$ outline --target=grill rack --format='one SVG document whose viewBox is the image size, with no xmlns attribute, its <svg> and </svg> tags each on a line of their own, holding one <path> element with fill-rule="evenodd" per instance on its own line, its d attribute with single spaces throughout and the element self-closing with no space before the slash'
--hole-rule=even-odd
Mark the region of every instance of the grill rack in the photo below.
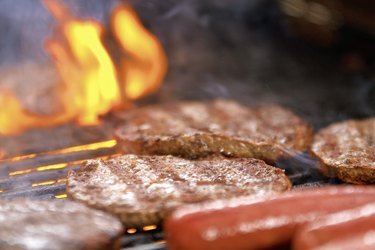
<svg viewBox="0 0 375 250">
<path fill-rule="evenodd" d="M 114 140 L 110 140 L 101 142 L 35 154 L 20 156 L 8 159 L 0 160 L 0 197 L 30 197 L 42 199 L 62 199 L 66 198 L 65 187 L 66 176 L 69 171 L 79 171 L 80 163 L 88 159 L 98 158 L 105 159 L 119 154 Z M 284 169 L 289 178 L 293 184 L 294 188 L 308 188 L 340 183 L 338 180 L 322 176 L 317 168 L 317 162 L 312 159 L 308 154 L 304 154 L 285 161 L 276 162 L 276 166 Z M 160 250 L 165 249 L 166 243 L 163 239 L 163 231 L 159 228 L 154 226 L 141 229 L 127 229 L 127 233 L 122 238 L 122 250 Z"/>
<path fill-rule="evenodd" d="M 108 140 L 102 142 L 89 144 L 41 153 L 14 157 L 9 159 L 0 160 L 0 198 L 5 198 L 25 197 L 43 199 L 66 199 L 65 186 L 66 176 L 69 171 L 79 171 L 80 163 L 88 159 L 99 158 L 104 159 L 117 154 L 116 144 L 114 140 Z M 162 231 L 156 227 L 149 227 L 141 230 L 133 229 L 127 229 L 127 233 L 122 238 L 122 250 L 160 250 L 165 249 L 165 244 Z"/>
</svg>

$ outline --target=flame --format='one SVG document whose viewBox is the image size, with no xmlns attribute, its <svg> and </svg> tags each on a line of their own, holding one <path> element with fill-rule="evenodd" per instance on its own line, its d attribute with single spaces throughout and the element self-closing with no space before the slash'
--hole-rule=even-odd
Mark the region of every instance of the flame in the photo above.
<svg viewBox="0 0 375 250">
<path fill-rule="evenodd" d="M 111 28 L 121 51 L 120 62 L 117 68 L 103 41 L 104 27 L 100 22 L 93 20 L 83 20 L 76 17 L 64 6 L 57 0 L 43 0 L 44 4 L 56 20 L 57 24 L 52 37 L 45 41 L 45 49 L 51 57 L 60 78 L 59 86 L 60 100 L 63 105 L 63 110 L 58 114 L 47 116 L 42 116 L 26 112 L 15 95 L 7 92 L 0 93 L 0 134 L 15 134 L 32 127 L 43 127 L 56 125 L 73 119 L 82 125 L 93 125 L 98 123 L 101 115 L 105 114 L 114 108 L 127 106 L 126 101 L 138 99 L 158 89 L 167 69 L 167 60 L 162 47 L 156 37 L 144 28 L 133 9 L 129 6 L 121 5 L 114 9 L 111 21 Z"/>
<path fill-rule="evenodd" d="M 103 28 L 101 24 L 92 20 L 80 20 L 74 17 L 57 1 L 50 1 L 46 0 L 45 4 L 59 23 L 59 30 L 64 39 L 52 38 L 46 42 L 46 49 L 51 54 L 64 86 L 63 98 L 66 111 L 78 120 L 80 124 L 89 125 L 98 123 L 98 116 L 106 113 L 114 106 L 119 105 L 121 101 L 121 96 L 114 65 L 102 41 Z"/>
<path fill-rule="evenodd" d="M 43 117 L 30 113 L 25 111 L 17 98 L 9 91 L 5 91 L 0 94 L 0 134 L 6 134 L 10 135 L 15 134 L 29 127 L 44 127 L 57 124 L 65 120 L 64 116 L 59 115 L 52 117 L 48 120 L 43 119 Z"/>
<path fill-rule="evenodd" d="M 23 109 L 20 104 L 16 97 L 9 92 L 4 92 L 0 94 L 0 134 L 13 134 L 24 128 L 25 124 L 29 124 L 33 122 L 33 119 L 23 112 Z M 12 124 L 17 124 L 15 125 Z"/>
<path fill-rule="evenodd" d="M 136 99 L 155 91 L 159 86 L 165 75 L 167 68 L 167 60 L 163 49 L 157 38 L 144 27 L 133 9 L 127 5 L 121 5 L 115 9 L 112 18 L 111 26 L 116 38 L 124 51 L 129 56 L 122 60 L 121 65 L 122 70 L 120 72 L 124 88 L 124 95 L 131 99 Z"/>
</svg>

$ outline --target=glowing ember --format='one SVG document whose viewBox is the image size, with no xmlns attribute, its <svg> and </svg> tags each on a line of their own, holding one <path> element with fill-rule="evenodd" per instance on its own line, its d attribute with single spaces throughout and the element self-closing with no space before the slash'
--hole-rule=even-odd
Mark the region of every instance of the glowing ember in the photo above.
<svg viewBox="0 0 375 250">
<path fill-rule="evenodd" d="M 40 186 L 49 185 L 55 184 L 57 182 L 54 180 L 50 180 L 52 181 L 46 181 L 32 184 L 32 187 Z"/>
<path fill-rule="evenodd" d="M 68 180 L 65 178 L 59 178 L 61 179 L 53 180 L 46 181 L 35 183 L 32 184 L 32 187 L 40 186 L 51 185 L 53 184 L 66 182 Z"/>
<path fill-rule="evenodd" d="M 0 163 L 5 162 L 13 162 L 22 160 L 36 158 L 34 157 L 45 155 L 63 154 L 70 153 L 85 151 L 92 151 L 100 149 L 109 148 L 115 147 L 117 143 L 116 140 L 106 140 L 108 141 L 94 142 L 96 143 L 86 144 L 80 145 L 66 148 L 49 151 L 38 154 L 33 154 L 18 156 L 11 158 L 0 160 Z M 51 167 L 49 166 L 43 166 L 46 167 Z M 55 165 L 50 165 L 53 166 Z"/>
<path fill-rule="evenodd" d="M 33 172 L 40 172 L 52 170 L 62 169 L 68 167 L 69 164 L 73 165 L 74 164 L 80 164 L 90 159 L 107 159 L 113 157 L 119 156 L 121 154 L 113 154 L 115 155 L 110 155 L 92 158 L 78 160 L 67 163 L 61 163 L 50 165 L 42 166 L 34 168 L 25 169 L 23 170 L 19 170 L 11 172 L 8 173 L 9 176 L 21 175 L 26 174 Z"/>
<path fill-rule="evenodd" d="M 65 153 L 69 153 L 83 151 L 88 151 L 100 149 L 105 148 L 111 148 L 115 146 L 116 146 L 117 142 L 116 140 L 109 140 L 105 141 L 99 142 L 94 143 L 76 146 L 53 151 L 50 151 L 50 153 L 60 153 L 58 154 Z"/>
<path fill-rule="evenodd" d="M 148 226 L 144 226 L 142 229 L 145 231 L 155 230 L 157 227 L 156 225 L 146 225 Z"/>
<path fill-rule="evenodd" d="M 44 0 L 44 4 L 54 17 L 57 23 L 53 36 L 45 42 L 45 48 L 50 55 L 60 77 L 59 88 L 59 100 L 63 105 L 63 110 L 57 114 L 45 116 L 38 115 L 25 111 L 20 103 L 13 94 L 6 92 L 0 93 L 0 134 L 15 134 L 32 127 L 44 127 L 56 125 L 67 121 L 74 120 L 83 125 L 93 125 L 99 123 L 99 117 L 114 108 L 127 106 L 126 101 L 139 98 L 156 90 L 159 86 L 166 73 L 167 61 L 163 50 L 158 40 L 144 28 L 134 11 L 128 6 L 120 6 L 115 9 L 112 16 L 112 30 L 122 52 L 119 69 L 115 67 L 112 59 L 104 44 L 102 35 L 104 31 L 103 25 L 96 20 L 83 20 L 76 17 L 57 0 Z"/>
<path fill-rule="evenodd" d="M 55 195 L 55 198 L 60 199 L 62 199 L 67 198 L 67 194 L 61 194 L 59 195 Z"/>
<path fill-rule="evenodd" d="M 34 169 L 27 169 L 25 170 L 21 170 L 10 172 L 9 171 L 9 176 L 19 175 L 22 174 L 26 174 L 34 171 L 32 170 Z"/>
<path fill-rule="evenodd" d="M 39 167 L 34 170 L 41 172 L 42 171 L 54 170 L 59 169 L 61 169 L 67 167 L 67 163 L 58 163 L 60 164 L 56 164 L 45 166 Z"/>
<path fill-rule="evenodd" d="M 126 232 L 129 234 L 133 234 L 137 232 L 137 229 L 133 228 L 129 228 L 131 229 L 127 229 Z"/>
</svg>

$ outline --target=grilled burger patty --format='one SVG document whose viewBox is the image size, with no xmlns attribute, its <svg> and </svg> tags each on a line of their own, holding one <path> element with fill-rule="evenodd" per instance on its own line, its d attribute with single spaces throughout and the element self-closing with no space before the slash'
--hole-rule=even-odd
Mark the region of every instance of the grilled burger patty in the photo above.
<svg viewBox="0 0 375 250">
<path fill-rule="evenodd" d="M 375 117 L 362 120 L 351 120 L 333 124 L 319 131 L 314 138 L 314 141 L 312 145 L 312 152 L 321 160 L 324 173 L 331 176 L 336 176 L 343 181 L 353 183 L 375 183 Z"/>
<path fill-rule="evenodd" d="M 127 112 L 123 114 L 124 125 L 115 132 L 115 137 L 125 153 L 156 155 L 173 155 L 191 159 L 202 158 L 213 154 L 234 157 L 249 157 L 262 159 L 268 162 L 272 162 L 280 158 L 284 158 L 302 151 L 308 148 L 312 135 L 312 131 L 308 125 L 293 113 L 279 106 L 247 107 L 230 100 L 217 100 L 208 102 L 183 102 L 148 106 Z"/>
<path fill-rule="evenodd" d="M 241 158 L 230 160 L 224 159 L 193 161 L 170 156 L 147 156 L 126 155 L 106 160 L 90 160 L 81 165 L 81 171 L 77 173 L 72 171 L 68 174 L 67 189 L 68 196 L 75 200 L 81 201 L 91 206 L 105 210 L 118 216 L 126 227 L 139 227 L 151 224 L 159 224 L 163 218 L 179 205 L 209 200 L 234 197 L 255 194 L 264 194 L 281 192 L 291 189 L 291 183 L 282 170 L 275 168 L 266 164 L 261 160 L 246 158 Z"/>
<path fill-rule="evenodd" d="M 50 200 L 43 200 L 19 199 L 14 200 L 0 199 L 0 249 L 18 249 L 47 250 L 68 249 L 72 250 L 81 249 L 99 250 L 116 249 L 120 248 L 119 236 L 123 233 L 122 225 L 117 218 L 101 211 L 89 208 L 81 204 L 72 201 Z"/>
</svg>

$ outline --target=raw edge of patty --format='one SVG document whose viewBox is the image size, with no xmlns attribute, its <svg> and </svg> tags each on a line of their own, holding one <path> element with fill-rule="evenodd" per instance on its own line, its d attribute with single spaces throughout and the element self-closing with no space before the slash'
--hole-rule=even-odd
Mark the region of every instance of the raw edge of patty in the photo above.
<svg viewBox="0 0 375 250">
<path fill-rule="evenodd" d="M 375 183 L 375 117 L 361 120 L 349 120 L 332 124 L 327 127 L 322 129 L 315 135 L 311 150 L 312 154 L 319 159 L 321 169 L 324 174 L 331 177 L 336 177 L 345 182 L 360 184 Z"/>
<path fill-rule="evenodd" d="M 99 250 L 120 249 L 120 238 L 123 232 L 123 227 L 119 220 L 113 216 L 100 210 L 93 209 L 79 203 L 67 200 L 39 200 L 22 198 L 8 199 L 0 199 L 0 249 L 24 249 L 43 250 L 47 249 L 52 250 L 62 249 L 81 250 L 86 249 Z"/>
<path fill-rule="evenodd" d="M 169 103 L 143 107 L 124 113 L 122 118 L 126 123 L 115 132 L 115 137 L 123 152 L 128 153 L 152 155 L 173 155 L 191 159 L 204 158 L 211 155 L 223 155 L 227 157 L 245 157 L 261 159 L 271 163 L 279 159 L 288 158 L 308 149 L 312 138 L 312 129 L 308 124 L 290 111 L 279 106 L 248 107 L 233 101 L 218 99 L 213 101 L 203 102 L 185 102 Z"/>
<path fill-rule="evenodd" d="M 147 156 L 126 155 L 107 160 L 91 160 L 81 165 L 81 172 L 68 172 L 67 191 L 69 197 L 93 207 L 105 210 L 119 217 L 126 227 L 140 227 L 151 224 L 160 224 L 163 219 L 179 205 L 223 198 L 227 198 L 257 194 L 264 194 L 277 193 L 290 190 L 291 184 L 283 170 L 267 165 L 264 161 L 248 158 L 207 160 L 193 161 L 171 156 Z"/>
</svg>

